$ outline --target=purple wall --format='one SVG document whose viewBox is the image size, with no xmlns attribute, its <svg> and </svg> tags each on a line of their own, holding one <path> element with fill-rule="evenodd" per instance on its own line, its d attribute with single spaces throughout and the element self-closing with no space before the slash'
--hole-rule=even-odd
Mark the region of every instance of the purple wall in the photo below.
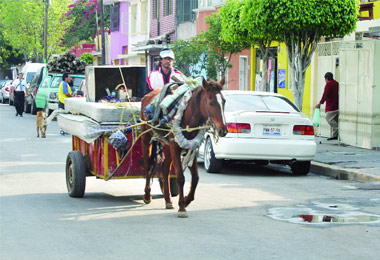
<svg viewBox="0 0 380 260">
<path fill-rule="evenodd" d="M 128 45 L 128 35 L 129 27 L 128 29 L 129 23 L 128 25 L 129 9 L 129 2 L 120 2 L 119 25 L 119 31 L 117 31 L 111 32 L 111 39 L 110 52 L 111 64 L 113 64 L 112 60 L 117 59 L 118 54 L 124 54 L 124 47 Z M 120 62 L 122 62 L 121 59 Z"/>
</svg>

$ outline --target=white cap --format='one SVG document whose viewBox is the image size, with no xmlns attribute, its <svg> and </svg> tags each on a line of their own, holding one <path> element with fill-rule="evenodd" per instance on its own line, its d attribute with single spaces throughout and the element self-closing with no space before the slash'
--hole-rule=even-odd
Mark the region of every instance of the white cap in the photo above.
<svg viewBox="0 0 380 260">
<path fill-rule="evenodd" d="M 160 57 L 162 58 L 166 58 L 168 57 L 174 60 L 175 59 L 174 52 L 170 49 L 165 49 L 160 52 Z"/>
</svg>

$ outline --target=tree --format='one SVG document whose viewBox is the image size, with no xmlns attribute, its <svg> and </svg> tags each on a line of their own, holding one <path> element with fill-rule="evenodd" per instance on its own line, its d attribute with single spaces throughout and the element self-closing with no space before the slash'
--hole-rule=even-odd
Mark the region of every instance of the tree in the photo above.
<svg viewBox="0 0 380 260">
<path fill-rule="evenodd" d="M 64 32 L 65 30 L 64 36 L 62 39 L 62 43 L 69 48 L 80 43 L 82 41 L 92 41 L 97 32 L 97 27 L 101 26 L 100 19 L 97 25 L 97 16 L 99 11 L 98 0 L 77 0 L 69 5 L 68 4 L 68 9 L 65 13 L 61 20 L 62 23 L 66 21 L 71 21 L 69 26 L 65 27 Z M 104 11 L 105 23 L 105 27 L 109 27 L 110 21 L 110 13 L 109 8 L 105 8 Z"/>
<path fill-rule="evenodd" d="M 24 60 L 42 61 L 44 49 L 44 42 L 43 38 L 44 28 L 45 6 L 44 2 L 32 0 L 16 0 L 12 1 L 4 1 L 0 2 L 0 7 L 1 13 L 0 20 L 0 24 L 2 28 L 2 33 L 14 50 L 18 50 L 22 52 L 24 56 Z M 49 8 L 49 19 L 48 42 L 48 53 L 51 54 L 62 50 L 61 46 L 59 45 L 62 31 L 65 25 L 58 22 L 64 9 L 63 8 L 72 0 L 64 0 L 60 1 L 53 1 Z"/>
<path fill-rule="evenodd" d="M 291 84 L 293 93 L 294 101 L 298 108 L 302 109 L 305 78 L 306 71 L 311 62 L 312 56 L 322 36 L 331 37 L 342 37 L 354 31 L 358 17 L 359 0 L 326 0 L 322 1 L 314 0 L 299 0 L 295 1 L 281 0 L 261 0 L 255 11 L 257 17 L 266 17 L 268 30 L 266 30 L 268 34 L 278 37 L 286 44 L 291 77 Z"/>
<path fill-rule="evenodd" d="M 282 38 L 278 34 L 274 34 L 273 31 L 276 31 L 276 25 L 270 21 L 268 16 L 264 16 L 259 14 L 257 10 L 260 8 L 263 1 L 261 0 L 245 0 L 240 13 L 240 21 L 241 27 L 246 30 L 247 39 L 252 45 L 257 45 L 261 52 L 263 56 L 263 66 L 262 85 L 263 91 L 269 91 L 269 83 L 268 66 L 269 52 L 271 45 L 273 41 L 277 41 Z"/>
<path fill-rule="evenodd" d="M 18 50 L 14 50 L 4 36 L 2 32 L 2 27 L 0 23 L 0 70 L 3 71 L 9 71 L 11 67 L 12 64 L 24 63 L 22 52 L 21 54 Z"/>
<path fill-rule="evenodd" d="M 14 49 L 18 49 L 23 52 L 25 61 L 29 58 L 37 58 L 41 56 L 42 44 L 41 37 L 43 30 L 43 3 L 41 2 L 29 0 L 16 0 L 14 1 L 3 1 L 0 8 L 1 10 L 0 22 L 2 25 L 3 33 L 9 43 Z"/>
<path fill-rule="evenodd" d="M 206 70 L 208 62 L 208 52 L 207 45 L 204 44 L 203 41 L 196 37 L 194 37 L 188 40 L 178 40 L 173 43 L 172 48 L 175 54 L 175 64 L 176 68 L 180 70 L 184 74 L 187 76 L 196 77 L 200 76 L 203 73 L 201 72 Z"/>
<path fill-rule="evenodd" d="M 221 35 L 222 25 L 222 21 L 220 13 L 215 13 L 211 15 L 206 17 L 206 22 L 209 26 L 208 31 L 200 33 L 198 37 L 206 43 L 209 50 L 209 63 L 207 67 L 207 73 L 210 78 L 217 79 L 217 75 L 225 75 L 227 68 L 231 67 L 230 60 L 232 55 L 238 53 L 245 47 L 240 44 L 236 44 L 235 42 L 227 42 L 223 39 Z"/>
</svg>

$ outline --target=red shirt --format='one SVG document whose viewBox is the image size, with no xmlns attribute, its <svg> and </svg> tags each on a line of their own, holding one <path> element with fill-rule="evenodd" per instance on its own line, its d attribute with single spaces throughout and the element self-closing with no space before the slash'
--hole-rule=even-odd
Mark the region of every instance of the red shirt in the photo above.
<svg viewBox="0 0 380 260">
<path fill-rule="evenodd" d="M 323 95 L 320 101 L 320 104 L 323 104 L 326 100 L 326 105 L 325 112 L 329 112 L 338 110 L 339 104 L 339 84 L 338 82 L 334 80 L 331 80 L 326 83 Z"/>
</svg>

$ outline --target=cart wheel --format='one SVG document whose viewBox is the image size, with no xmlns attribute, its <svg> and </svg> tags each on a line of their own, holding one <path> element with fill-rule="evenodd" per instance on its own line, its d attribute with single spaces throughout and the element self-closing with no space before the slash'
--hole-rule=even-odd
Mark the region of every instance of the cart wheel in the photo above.
<svg viewBox="0 0 380 260">
<path fill-rule="evenodd" d="M 84 196 L 86 181 L 86 168 L 84 159 L 82 153 L 78 151 L 70 151 L 67 157 L 66 164 L 66 180 L 67 188 L 69 196 L 78 198 Z"/>
<path fill-rule="evenodd" d="M 170 188 L 171 196 L 174 197 L 178 195 L 178 188 L 176 180 L 176 178 L 169 178 L 170 182 Z M 158 178 L 160 186 L 162 194 L 163 192 L 164 194 L 163 187 L 163 183 L 160 178 L 159 180 Z"/>
</svg>

